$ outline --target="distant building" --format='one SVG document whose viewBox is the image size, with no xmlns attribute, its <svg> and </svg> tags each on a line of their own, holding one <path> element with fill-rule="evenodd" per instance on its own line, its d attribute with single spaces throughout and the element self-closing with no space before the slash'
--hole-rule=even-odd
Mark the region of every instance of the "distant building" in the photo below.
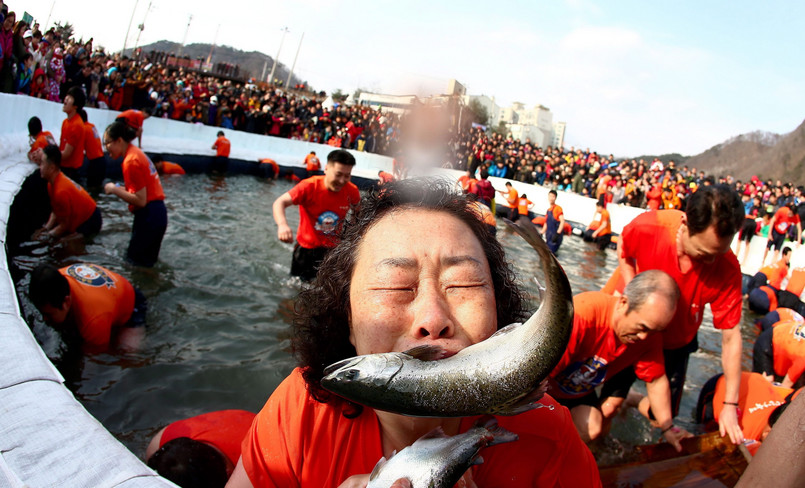
<svg viewBox="0 0 805 488">
<path fill-rule="evenodd" d="M 412 108 L 412 106 L 419 102 L 417 95 L 392 95 L 362 92 L 358 99 L 358 104 L 376 109 L 382 108 L 384 111 L 388 111 L 400 114 L 404 113 Z"/>
<path fill-rule="evenodd" d="M 553 124 L 553 136 L 551 145 L 554 147 L 564 147 L 564 141 L 566 126 L 566 122 L 557 122 Z"/>
</svg>

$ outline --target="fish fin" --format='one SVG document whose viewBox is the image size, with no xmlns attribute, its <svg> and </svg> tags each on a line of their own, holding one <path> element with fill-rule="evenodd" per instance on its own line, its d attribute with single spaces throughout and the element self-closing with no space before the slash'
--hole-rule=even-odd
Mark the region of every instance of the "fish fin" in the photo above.
<svg viewBox="0 0 805 488">
<path fill-rule="evenodd" d="M 517 415 L 533 409 L 542 408 L 544 405 L 537 403 L 544 395 L 547 390 L 547 380 L 543 380 L 536 389 L 522 397 L 515 403 L 506 406 L 502 409 L 494 413 L 507 416 Z"/>
<path fill-rule="evenodd" d="M 539 281 L 536 277 L 532 277 L 537 287 L 538 292 L 538 296 L 540 303 L 543 301 L 544 294 L 546 290 L 546 289 Z"/>
<path fill-rule="evenodd" d="M 519 327 L 522 326 L 522 323 L 513 323 L 501 328 L 494 333 L 490 338 L 501 335 L 505 335 L 514 331 Z"/>
<path fill-rule="evenodd" d="M 373 469 L 370 474 L 369 481 L 376 479 L 384 465 L 387 463 L 387 459 L 385 457 L 381 457 Z"/>
<path fill-rule="evenodd" d="M 484 460 L 482 456 L 478 455 L 478 456 L 474 458 L 471 464 L 472 465 L 478 465 L 483 464 Z"/>
<path fill-rule="evenodd" d="M 475 427 L 480 427 L 488 431 L 489 435 L 492 437 L 488 439 L 487 446 L 491 446 L 504 443 L 515 441 L 519 439 L 518 435 L 507 430 L 499 425 L 497 419 L 490 415 L 484 415 L 475 422 Z"/>
<path fill-rule="evenodd" d="M 432 361 L 441 359 L 445 357 L 446 350 L 440 346 L 436 345 L 421 345 L 402 352 L 405 354 L 422 361 Z"/>
<path fill-rule="evenodd" d="M 432 430 L 415 441 L 414 444 L 415 444 L 421 440 L 447 438 L 449 437 L 444 431 L 441 426 L 439 426 Z"/>
</svg>

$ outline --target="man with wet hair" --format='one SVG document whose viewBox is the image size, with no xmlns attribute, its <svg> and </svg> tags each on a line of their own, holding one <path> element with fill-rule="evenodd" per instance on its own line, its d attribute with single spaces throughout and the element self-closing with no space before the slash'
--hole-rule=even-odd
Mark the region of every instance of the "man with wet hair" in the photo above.
<svg viewBox="0 0 805 488">
<path fill-rule="evenodd" d="M 77 332 L 84 344 L 91 349 L 102 350 L 108 347 L 116 337 L 117 344 L 124 349 L 136 349 L 144 334 L 146 311 L 147 307 L 145 297 L 122 276 L 98 265 L 87 263 L 79 263 L 59 269 L 49 264 L 39 265 L 31 274 L 29 289 L 29 298 L 36 308 L 41 312 L 45 322 L 70 334 Z"/>
<path fill-rule="evenodd" d="M 658 333 L 664 331 L 674 314 L 679 293 L 677 285 L 666 272 L 651 270 L 639 274 L 628 284 L 622 296 L 614 296 L 598 291 L 585 292 L 574 297 L 574 317 L 573 330 L 564 355 L 549 376 L 549 393 L 569 409 L 577 430 L 585 442 L 591 442 L 605 433 L 606 427 L 595 388 L 625 368 L 633 365 L 638 377 L 646 382 L 648 398 L 657 412 L 655 426 L 661 429 L 664 437 L 678 450 L 682 449 L 678 441 L 689 434 L 685 431 L 674 427 L 672 420 L 670 387 L 665 372 L 662 350 L 662 337 Z"/>
<path fill-rule="evenodd" d="M 287 222 L 285 213 L 287 208 L 293 205 L 299 206 L 300 218 L 290 272 L 294 276 L 298 276 L 304 281 L 313 281 L 319 266 L 328 250 L 337 244 L 341 224 L 350 208 L 359 205 L 360 195 L 357 186 L 350 182 L 352 169 L 356 163 L 354 156 L 344 149 L 336 149 L 328 154 L 324 175 L 310 177 L 302 181 L 293 188 L 276 199 L 273 204 L 273 216 L 278 228 L 278 240 L 288 243 L 293 242 L 293 234 Z"/>
<path fill-rule="evenodd" d="M 685 381 L 689 356 L 698 349 L 697 332 L 702 322 L 704 307 L 709 304 L 713 315 L 713 326 L 722 332 L 722 363 L 726 384 L 724 408 L 719 421 L 721 435 L 729 435 L 733 443 L 740 443 L 743 439 L 736 412 L 739 393 L 742 343 L 740 324 L 742 308 L 742 275 L 736 257 L 730 250 L 730 243 L 744 221 L 744 209 L 738 192 L 726 185 L 702 186 L 691 195 L 685 212 L 674 210 L 651 211 L 641 214 L 624 228 L 618 247 L 619 265 L 603 290 L 610 293 L 621 292 L 637 273 L 652 269 L 659 269 L 669 274 L 680 288 L 680 298 L 673 318 L 663 335 L 665 369 L 671 386 L 673 414 L 677 415 Z M 625 398 L 634 379 L 634 371 L 625 370 L 603 386 L 602 397 L 610 397 L 601 405 L 605 416 L 613 416 Z"/>
</svg>

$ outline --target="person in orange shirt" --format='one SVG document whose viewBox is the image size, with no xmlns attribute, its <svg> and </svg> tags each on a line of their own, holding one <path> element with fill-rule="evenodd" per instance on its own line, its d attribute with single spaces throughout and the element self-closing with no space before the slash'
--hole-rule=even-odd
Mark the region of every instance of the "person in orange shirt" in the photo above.
<svg viewBox="0 0 805 488">
<path fill-rule="evenodd" d="M 276 161 L 270 158 L 264 158 L 259 160 L 259 168 L 258 172 L 262 177 L 273 179 L 277 179 L 280 173 L 280 168 Z"/>
<path fill-rule="evenodd" d="M 307 173 L 307 177 L 315 176 L 320 171 L 321 167 L 320 161 L 317 156 L 315 151 L 311 151 L 305 158 L 305 164 Z"/>
<path fill-rule="evenodd" d="M 767 379 L 782 382 L 783 386 L 790 387 L 800 381 L 805 363 L 805 323 L 795 320 L 790 321 L 778 322 L 771 328 L 762 333 L 756 340 L 753 350 L 753 372 L 762 373 Z"/>
<path fill-rule="evenodd" d="M 656 210 L 660 209 L 662 202 L 662 193 L 663 193 L 661 185 L 658 182 L 656 177 L 651 177 L 651 188 L 647 191 L 646 195 L 647 203 L 647 208 L 650 210 Z"/>
<path fill-rule="evenodd" d="M 151 159 L 157 170 L 158 174 L 163 175 L 185 175 L 186 173 L 183 167 L 176 163 L 165 161 L 161 154 L 152 154 Z"/>
<path fill-rule="evenodd" d="M 527 194 L 523 193 L 518 199 L 518 211 L 519 215 L 527 218 L 529 213 L 529 209 L 533 207 L 533 202 L 527 199 Z"/>
<path fill-rule="evenodd" d="M 505 196 L 507 203 L 509 207 L 509 220 L 516 221 L 519 215 L 518 204 L 519 195 L 516 189 L 515 190 L 510 182 L 506 182 L 505 185 L 507 189 L 506 191 L 502 191 L 498 190 L 498 193 Z"/>
<path fill-rule="evenodd" d="M 555 254 L 561 245 L 563 240 L 565 221 L 562 207 L 556 204 L 557 194 L 556 190 L 549 190 L 548 197 L 549 206 L 546 212 L 546 219 L 541 231 L 550 250 Z"/>
<path fill-rule="evenodd" d="M 100 211 L 95 202 L 86 190 L 66 176 L 60 169 L 61 153 L 56 145 L 49 145 L 44 148 L 40 171 L 41 177 L 48 182 L 47 187 L 52 210 L 49 218 L 45 225 L 34 237 L 45 235 L 49 237 L 60 237 L 76 232 L 85 236 L 96 235 L 102 227 L 102 219 Z"/>
<path fill-rule="evenodd" d="M 104 192 L 118 197 L 129 205 L 129 211 L 134 214 L 132 233 L 127 252 L 127 260 L 138 266 L 152 267 L 157 262 L 162 240 L 168 224 L 167 212 L 164 202 L 164 192 L 156 168 L 147 156 L 138 148 L 131 143 L 136 136 L 134 130 L 123 121 L 115 121 L 105 130 L 104 143 L 113 159 L 124 157 L 122 169 L 125 186 L 123 187 L 111 182 L 105 185 Z"/>
<path fill-rule="evenodd" d="M 767 284 L 779 290 L 782 288 L 782 283 L 788 273 L 788 269 L 791 257 L 791 247 L 785 247 L 782 252 L 782 259 L 770 265 L 761 268 L 754 276 L 746 294 L 750 292 L 754 289 Z"/>
<path fill-rule="evenodd" d="M 84 141 L 84 145 L 87 161 L 87 185 L 91 188 L 100 188 L 106 173 L 106 157 L 103 151 L 101 137 L 94 125 L 88 121 L 87 112 L 81 108 L 78 112 L 84 123 L 85 136 Z"/>
<path fill-rule="evenodd" d="M 600 250 L 606 249 L 609 245 L 611 241 L 611 224 L 610 215 L 603 200 L 601 198 L 596 204 L 596 212 L 592 221 L 582 235 L 584 241 L 589 242 L 594 242 Z"/>
<path fill-rule="evenodd" d="M 43 130 L 41 120 L 35 116 L 30 118 L 28 122 L 29 138 L 31 140 L 30 147 L 28 154 L 28 159 L 33 162 L 39 164 L 41 161 L 42 153 L 42 149 L 49 145 L 57 145 L 55 139 L 51 133 Z"/>
<path fill-rule="evenodd" d="M 85 136 L 84 123 L 77 111 L 83 108 L 86 100 L 86 96 L 80 87 L 71 87 L 64 98 L 63 111 L 67 116 L 62 124 L 59 148 L 61 152 L 61 168 L 66 175 L 75 181 L 79 176 L 79 172 L 84 162 L 84 142 Z"/>
<path fill-rule="evenodd" d="M 217 151 L 213 163 L 211 171 L 225 174 L 227 170 L 231 146 L 230 141 L 225 136 L 223 131 L 219 131 L 217 134 L 217 138 L 211 148 Z"/>
<path fill-rule="evenodd" d="M 327 255 L 312 286 L 303 288 L 297 301 L 293 339 L 299 365 L 274 391 L 255 419 L 242 444 L 241 458 L 228 484 L 229 488 L 254 487 L 344 488 L 366 486 L 371 471 L 381 457 L 397 452 L 438 427 L 451 436 L 467 431 L 479 417 L 441 418 L 419 418 L 390 413 L 348 402 L 324 390 L 320 384 L 326 366 L 358 354 L 400 352 L 425 344 L 442 347 L 453 354 L 485 339 L 507 324 L 524 320 L 528 308 L 497 239 L 489 233 L 468 199 L 451 182 L 410 179 L 396 182 L 366 196 L 354 218 L 347 219 L 340 243 Z M 469 469 L 457 486 L 505 486 L 511 488 L 542 486 L 601 487 L 601 482 L 593 456 L 576 433 L 569 413 L 546 394 L 540 401 L 544 406 L 518 415 L 497 417 L 499 425 L 519 435 L 519 440 L 483 450 L 484 462 Z M 455 280 L 483 286 L 448 286 Z M 391 485 L 411 487 L 403 478 Z"/>
<path fill-rule="evenodd" d="M 336 149 L 328 154 L 324 175 L 307 178 L 275 200 L 272 207 L 274 219 L 277 225 L 277 233 L 279 241 L 289 243 L 293 242 L 293 233 L 288 225 L 285 213 L 287 208 L 293 205 L 299 206 L 300 217 L 290 270 L 291 276 L 298 276 L 304 281 L 312 281 L 316 276 L 317 270 L 328 251 L 337 244 L 341 225 L 349 210 L 360 203 L 360 193 L 356 185 L 350 182 L 352 170 L 356 162 L 354 156 L 346 150 Z"/>
<path fill-rule="evenodd" d="M 761 333 L 769 329 L 782 322 L 792 321 L 805 322 L 805 318 L 796 311 L 785 307 L 778 307 L 776 310 L 768 312 L 764 317 L 755 321 L 755 325 Z"/>
<path fill-rule="evenodd" d="M 180 486 L 224 486 L 239 460 L 241 453 L 241 444 L 255 417 L 254 413 L 242 410 L 222 410 L 203 414 L 174 422 L 163 428 L 153 437 L 148 446 L 144 457 L 147 464 L 159 474 Z"/>
<path fill-rule="evenodd" d="M 386 172 L 382 170 L 378 172 L 378 186 L 383 186 L 395 180 L 393 174 Z"/>
<path fill-rule="evenodd" d="M 148 110 L 144 111 L 130 109 L 122 112 L 116 119 L 125 122 L 130 127 L 135 130 L 136 136 L 138 140 L 138 147 L 142 148 L 142 144 L 141 142 L 143 131 L 144 120 L 150 117 L 150 113 Z"/>
<path fill-rule="evenodd" d="M 676 209 L 678 210 L 682 208 L 681 200 L 676 193 L 676 191 L 670 186 L 663 188 L 662 199 L 662 209 Z"/>
<path fill-rule="evenodd" d="M 147 307 L 145 297 L 122 276 L 98 265 L 87 263 L 79 263 L 59 269 L 49 264 L 39 265 L 31 274 L 28 294 L 31 301 L 40 312 L 47 323 L 69 333 L 76 331 L 88 350 L 103 350 L 114 344 L 124 349 L 136 349 L 143 337 Z"/>
<path fill-rule="evenodd" d="M 797 297 L 801 297 L 805 288 L 805 268 L 801 267 L 795 267 L 791 272 L 791 276 L 786 286 L 786 290 L 792 294 Z"/>
</svg>

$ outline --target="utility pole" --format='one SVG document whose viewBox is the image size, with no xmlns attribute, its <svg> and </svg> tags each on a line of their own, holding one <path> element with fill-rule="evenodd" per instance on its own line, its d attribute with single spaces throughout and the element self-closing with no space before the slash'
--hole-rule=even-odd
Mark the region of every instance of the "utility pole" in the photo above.
<svg viewBox="0 0 805 488">
<path fill-rule="evenodd" d="M 188 23 L 186 29 L 181 46 L 177 55 L 177 57 L 181 57 L 186 41 L 190 25 L 192 21 L 193 16 L 192 15 L 189 15 Z"/>
<path fill-rule="evenodd" d="M 288 77 L 286 83 L 286 89 L 290 86 L 291 80 L 295 67 L 301 47 L 304 36 L 304 32 L 303 32 L 299 42 L 298 49 L 297 49 L 291 69 L 289 72 Z"/>
<path fill-rule="evenodd" d="M 48 26 L 52 15 L 53 10 L 55 6 L 55 0 L 53 0 L 47 19 L 46 23 L 42 26 L 42 32 L 46 32 Z"/>
<path fill-rule="evenodd" d="M 289 31 L 287 27 L 283 27 L 282 32 L 283 32 L 277 53 L 276 57 L 275 57 L 268 81 L 269 84 L 273 84 L 274 76 L 278 62 L 278 58 L 284 41 L 285 36 Z"/>
<path fill-rule="evenodd" d="M 214 40 L 210 50 L 210 52 L 206 61 L 209 65 L 211 62 L 212 56 L 217 42 L 217 38 L 221 24 L 218 24 L 214 38 Z"/>
<path fill-rule="evenodd" d="M 142 23 L 138 25 L 138 27 L 139 31 L 135 42 L 134 49 L 135 50 L 136 50 L 139 44 L 140 35 L 144 29 L 145 22 L 150 11 L 153 2 L 149 0 L 149 4 L 143 19 Z"/>
<path fill-rule="evenodd" d="M 134 8 L 132 12 L 129 24 L 127 29 L 126 36 L 124 40 L 123 48 L 121 52 L 123 54 L 125 54 L 126 46 L 127 48 L 127 43 L 130 32 L 130 30 L 139 0 L 135 0 L 135 3 Z"/>
</svg>

